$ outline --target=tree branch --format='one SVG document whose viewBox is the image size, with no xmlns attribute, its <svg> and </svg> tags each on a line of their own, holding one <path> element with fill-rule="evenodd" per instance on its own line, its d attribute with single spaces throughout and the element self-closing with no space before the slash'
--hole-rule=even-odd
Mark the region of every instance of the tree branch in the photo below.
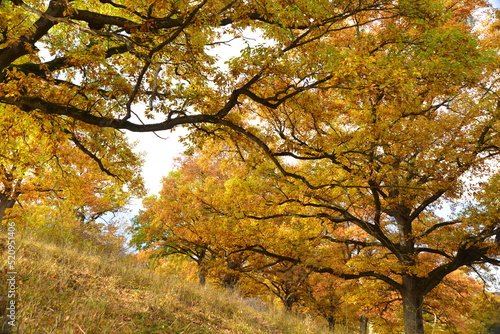
<svg viewBox="0 0 500 334">
<path fill-rule="evenodd" d="M 62 130 L 69 135 L 70 135 L 71 139 L 79 149 L 97 163 L 99 167 L 102 171 L 108 175 L 117 179 L 121 180 L 120 177 L 110 171 L 106 168 L 105 167 L 100 158 L 99 158 L 93 153 L 84 146 L 81 142 L 73 133 L 66 129 Z"/>
</svg>

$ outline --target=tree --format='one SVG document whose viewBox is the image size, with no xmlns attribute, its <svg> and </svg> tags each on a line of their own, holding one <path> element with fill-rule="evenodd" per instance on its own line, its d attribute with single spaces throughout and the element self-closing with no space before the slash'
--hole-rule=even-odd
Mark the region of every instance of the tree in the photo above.
<svg viewBox="0 0 500 334">
<path fill-rule="evenodd" d="M 119 242 L 123 242 L 116 232 L 116 227 L 111 224 L 104 226 L 98 219 L 107 214 L 122 211 L 133 195 L 141 196 L 143 192 L 142 180 L 139 174 L 142 162 L 139 156 L 131 151 L 125 138 L 115 131 L 104 131 L 94 126 L 82 126 L 77 129 L 69 122 L 59 122 L 55 119 L 47 120 L 36 112 L 27 114 L 12 106 L 0 104 L 0 131 L 2 139 L 0 146 L 0 227 L 4 220 L 17 221 L 18 233 L 27 226 L 32 233 L 39 233 L 52 227 L 47 235 L 54 241 L 54 225 L 57 232 L 66 230 L 75 239 L 71 241 L 82 242 L 81 237 L 91 238 L 94 246 L 98 244 L 115 248 Z M 2 321 L 2 326 L 9 330 L 7 322 Z"/>
<path fill-rule="evenodd" d="M 340 238 L 333 233 L 324 237 L 332 242 L 361 247 L 360 251 L 341 268 L 310 264 L 319 272 L 326 272 L 346 278 L 372 277 L 381 280 L 400 293 L 402 298 L 406 333 L 424 333 L 423 313 L 424 297 L 443 281 L 445 277 L 459 268 L 482 263 L 500 264 L 495 236 L 499 231 L 498 205 L 493 204 L 492 196 L 496 198 L 497 178 L 490 176 L 498 171 L 499 138 L 498 129 L 499 115 L 496 74 L 493 65 L 496 60 L 482 50 L 479 40 L 470 34 L 471 26 L 457 22 L 463 12 L 452 12 L 449 16 L 426 22 L 403 19 L 388 20 L 356 33 L 347 32 L 332 44 L 344 43 L 346 57 L 329 55 L 329 62 L 319 62 L 324 66 L 332 66 L 330 73 L 338 69 L 336 87 L 305 92 L 279 107 L 253 105 L 245 110 L 244 120 L 233 129 L 252 139 L 283 175 L 280 186 L 281 192 L 273 201 L 277 213 L 257 216 L 250 207 L 244 215 L 262 220 L 283 216 L 324 217 L 334 226 L 355 226 L 365 232 L 361 239 L 355 235 L 346 235 Z M 449 220 L 435 214 L 439 206 L 455 202 L 461 209 Z M 465 208 L 462 203 L 468 198 L 482 205 Z M 254 249 L 268 256 L 278 255 L 262 249 Z M 489 180 L 485 184 L 476 181 L 480 176 Z M 450 40 L 445 45 L 441 42 L 444 37 Z"/>
<path fill-rule="evenodd" d="M 406 333 L 424 333 L 423 298 L 449 274 L 461 267 L 482 263 L 500 264 L 494 236 L 499 232 L 497 207 L 490 201 L 498 186 L 495 178 L 489 178 L 498 164 L 499 145 L 498 124 L 499 118 L 495 58 L 480 46 L 480 40 L 471 34 L 473 27 L 463 22 L 464 8 L 436 17 L 431 21 L 426 8 L 416 6 L 413 18 L 387 20 L 356 32 L 346 31 L 330 39 L 331 45 L 345 45 L 336 56 L 326 43 L 317 45 L 316 56 L 327 53 L 329 57 L 317 62 L 325 72 L 336 73 L 336 84 L 328 89 L 310 90 L 290 99 L 282 106 L 252 104 L 244 110 L 244 116 L 239 125 L 231 125 L 232 129 L 252 139 L 282 173 L 282 194 L 274 200 L 279 215 L 313 217 L 322 216 L 335 225 L 356 226 L 367 234 L 368 238 L 325 236 L 333 242 L 362 246 L 362 250 L 346 264 L 344 270 L 317 265 L 317 272 L 328 272 L 347 278 L 373 277 L 383 281 L 402 295 Z M 467 196 L 487 203 L 460 211 L 450 220 L 434 214 L 440 204 L 464 202 Z M 295 62 L 288 60 L 287 66 L 302 68 L 305 55 L 298 53 Z M 245 215 L 259 219 L 274 218 L 277 213 L 256 217 L 251 208 Z M 489 180 L 489 189 L 474 180 L 482 176 Z M 274 253 L 259 250 L 270 257 Z"/>
<path fill-rule="evenodd" d="M 37 113 L 26 114 L 9 105 L 0 105 L 0 130 L 3 139 L 0 148 L 0 219 L 4 218 L 8 209 L 13 209 L 16 203 L 20 204 L 17 209 L 9 213 L 8 219 L 17 219 L 35 206 L 53 206 L 55 201 L 64 201 L 71 215 L 83 225 L 92 223 L 107 213 L 120 212 L 133 195 L 139 196 L 143 194 L 142 180 L 139 174 L 142 161 L 139 156 L 129 150 L 129 144 L 124 137 L 112 131 L 103 131 L 93 126 L 81 127 L 77 130 L 62 122 L 54 124 L 56 120 L 46 121 Z"/>
<path fill-rule="evenodd" d="M 215 261 L 230 262 L 226 252 L 221 250 L 220 246 L 227 238 L 231 239 L 232 233 L 227 223 L 218 213 L 206 208 L 204 204 L 197 201 L 199 199 L 198 194 L 207 191 L 208 187 L 219 186 L 226 180 L 213 168 L 209 170 L 202 170 L 191 160 L 187 160 L 183 168 L 188 173 L 172 172 L 163 181 L 163 186 L 159 197 L 146 198 L 143 202 L 144 209 L 134 221 L 132 244 L 141 249 L 154 250 L 155 257 L 165 258 L 174 254 L 180 254 L 185 256 L 196 263 L 198 267 L 200 284 L 204 285 L 206 280 L 207 268 L 214 266 Z"/>
</svg>

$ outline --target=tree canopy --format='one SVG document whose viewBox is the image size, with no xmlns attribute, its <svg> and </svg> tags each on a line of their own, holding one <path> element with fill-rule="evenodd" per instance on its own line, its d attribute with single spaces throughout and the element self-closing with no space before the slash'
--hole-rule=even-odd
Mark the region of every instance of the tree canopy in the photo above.
<svg viewBox="0 0 500 334">
<path fill-rule="evenodd" d="M 164 1 L 160 2 L 66 1 L 26 1 L 4 1 L 0 8 L 2 17 L 0 59 L 1 102 L 14 105 L 25 111 L 38 110 L 52 117 L 66 116 L 85 123 L 134 131 L 154 131 L 170 129 L 182 124 L 218 123 L 229 115 L 245 99 L 275 108 L 304 90 L 331 86 L 336 77 L 320 64 L 321 58 L 300 58 L 300 54 L 312 54 L 318 42 L 339 35 L 343 32 L 373 26 L 375 22 L 397 17 L 434 15 L 423 5 L 414 9 L 410 1 L 399 3 L 385 0 L 363 1 L 335 1 L 295 2 L 291 5 L 285 1 L 204 1 L 194 2 Z M 217 58 L 211 51 L 217 46 L 237 38 L 245 41 L 252 30 L 269 42 L 246 47 L 240 55 L 227 64 L 230 68 L 225 72 L 216 64 Z M 143 115 L 137 104 L 149 105 L 146 117 L 157 111 L 165 119 L 156 124 L 143 124 L 138 120 L 133 121 L 135 115 Z M 323 56 L 329 51 L 323 48 Z"/>
</svg>

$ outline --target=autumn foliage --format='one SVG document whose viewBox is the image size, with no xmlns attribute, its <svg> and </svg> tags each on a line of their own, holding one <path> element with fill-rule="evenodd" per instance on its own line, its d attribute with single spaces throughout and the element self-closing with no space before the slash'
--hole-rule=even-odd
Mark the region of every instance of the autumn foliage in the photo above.
<svg viewBox="0 0 500 334">
<path fill-rule="evenodd" d="M 26 114 L 11 106 L 2 105 L 0 111 L 0 127 L 2 134 L 0 161 L 1 172 L 0 177 L 1 184 L 0 201 L 1 206 L 0 217 L 21 222 L 35 219 L 37 215 L 47 222 L 72 220 L 81 226 L 94 224 L 100 218 L 107 214 L 121 211 L 135 194 L 139 196 L 143 193 L 142 179 L 139 174 L 142 160 L 130 150 L 129 144 L 124 137 L 111 131 L 104 131 L 92 126 L 76 128 L 70 123 L 55 119 L 47 120 L 37 113 Z M 64 217 L 56 218 L 58 210 Z"/>
<path fill-rule="evenodd" d="M 195 262 L 201 283 L 210 278 L 229 288 L 249 286 L 248 293 L 261 294 L 265 288 L 288 308 L 304 308 L 323 317 L 334 327 L 344 313 L 365 319 L 381 313 L 386 330 L 420 334 L 446 324 L 461 332 L 473 331 L 479 320 L 473 320 L 472 308 L 464 307 L 465 321 L 438 300 L 456 300 L 446 286 L 479 291 L 469 272 L 484 276 L 499 260 L 499 140 L 498 25 L 496 13 L 485 0 L 404 0 L 226 1 L 222 0 L 182 1 L 29 1 L 9 0 L 0 3 L 0 102 L 3 134 L 8 132 L 2 166 L 2 214 L 21 200 L 46 208 L 56 206 L 48 196 L 37 197 L 40 192 L 63 198 L 65 206 L 84 221 L 91 221 L 106 211 L 115 212 L 131 193 L 140 193 L 137 158 L 119 130 L 153 132 L 188 126 L 189 156 L 181 160 L 177 170 L 166 178 L 161 195 L 145 200 L 145 210 L 134 222 L 134 242 L 146 251 L 168 260 L 181 255 Z M 379 297 L 359 303 L 372 287 Z M 488 305 L 476 293 L 468 302 Z M 349 296 L 339 292 L 345 285 L 353 291 Z"/>
<path fill-rule="evenodd" d="M 210 147 L 205 151 L 186 157 L 180 162 L 177 170 L 164 179 L 163 189 L 159 195 L 145 201 L 145 210 L 135 221 L 133 242 L 141 247 L 160 267 L 169 266 L 183 258 L 187 267 L 190 261 L 196 266 L 197 277 L 203 285 L 207 280 L 221 286 L 238 288 L 249 295 L 277 301 L 285 308 L 321 317 L 333 327 L 358 329 L 360 319 L 367 318 L 380 330 L 389 333 L 396 333 L 402 329 L 401 317 L 402 299 L 397 289 L 379 278 L 385 276 L 396 281 L 405 267 L 401 264 L 365 231 L 355 224 L 333 221 L 327 215 L 313 212 L 314 205 L 306 210 L 295 200 L 288 201 L 282 197 L 296 187 L 292 183 L 280 180 L 280 175 L 265 163 L 251 167 L 237 158 L 245 154 L 238 148 L 227 144 L 220 155 Z M 428 327 L 452 332 L 465 333 L 486 328 L 495 316 L 496 305 L 491 296 L 484 292 L 481 284 L 467 275 L 466 269 L 448 274 L 426 298 L 422 313 Z M 417 277 L 424 277 L 440 266 L 440 258 L 432 255 L 422 254 L 413 269 L 422 271 Z M 440 235 L 439 250 L 454 246 L 443 243 L 448 236 Z M 224 163 L 228 161 L 232 162 L 230 168 Z M 359 214 L 366 214 L 364 209 Z M 451 238 L 456 238 L 450 231 Z"/>
</svg>

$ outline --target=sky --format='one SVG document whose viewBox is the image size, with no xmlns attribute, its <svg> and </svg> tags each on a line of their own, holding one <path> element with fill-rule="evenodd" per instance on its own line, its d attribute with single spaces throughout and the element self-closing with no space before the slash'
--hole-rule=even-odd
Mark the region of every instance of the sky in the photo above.
<svg viewBox="0 0 500 334">
<path fill-rule="evenodd" d="M 174 159 L 182 154 L 185 148 L 179 141 L 182 134 L 187 132 L 182 129 L 172 131 L 165 131 L 154 133 L 139 133 L 127 132 L 127 136 L 130 140 L 138 142 L 134 152 L 142 152 L 144 155 L 145 163 L 143 169 L 143 175 L 149 195 L 156 194 L 161 190 L 161 180 L 163 176 L 167 176 L 174 166 Z"/>
</svg>

